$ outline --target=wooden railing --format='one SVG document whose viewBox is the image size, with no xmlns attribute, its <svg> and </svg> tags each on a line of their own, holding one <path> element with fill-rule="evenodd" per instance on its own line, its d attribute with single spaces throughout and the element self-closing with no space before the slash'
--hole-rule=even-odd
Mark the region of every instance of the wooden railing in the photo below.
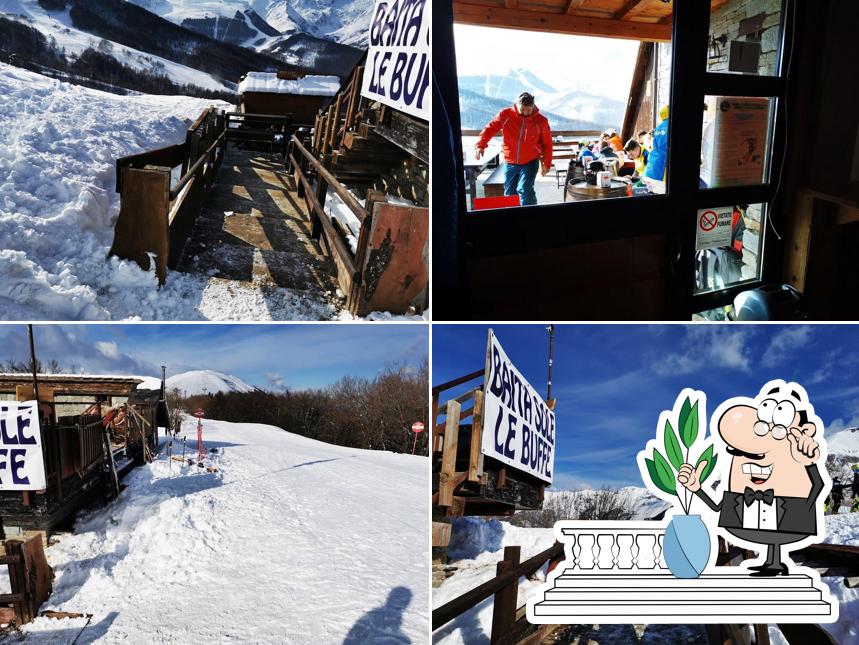
<svg viewBox="0 0 859 645">
<path fill-rule="evenodd" d="M 0 556 L 0 565 L 6 565 L 8 569 L 11 593 L 0 594 L 0 623 L 14 623 L 18 627 L 31 621 L 36 617 L 39 608 L 52 593 L 52 572 L 45 557 L 41 534 L 23 540 L 6 540 L 4 544 L 5 548 L 5 555 Z"/>
<path fill-rule="evenodd" d="M 167 269 L 176 266 L 204 199 L 212 186 L 224 155 L 227 116 L 211 107 L 203 111 L 187 132 L 185 142 L 117 160 L 117 191 L 121 196 L 120 212 L 116 223 L 114 241 L 109 254 L 135 261 L 144 270 L 151 270 L 149 253 L 154 254 L 155 272 L 160 285 L 166 280 Z M 181 167 L 181 177 L 171 186 L 173 171 Z"/>
<path fill-rule="evenodd" d="M 337 95 L 327 110 L 320 110 L 315 120 L 311 142 L 311 148 L 316 154 L 323 155 L 339 147 L 346 132 L 351 131 L 360 119 L 362 107 L 366 101 L 360 94 L 363 76 L 364 66 L 357 66 L 354 71 L 349 81 Z"/>
<path fill-rule="evenodd" d="M 390 203 L 383 192 L 368 190 L 365 206 L 335 177 L 327 166 L 308 147 L 310 139 L 303 141 L 293 134 L 289 162 L 294 175 L 298 195 L 304 197 L 311 225 L 311 236 L 322 243 L 323 250 L 330 256 L 336 268 L 338 284 L 346 297 L 348 311 L 359 317 L 373 311 L 387 311 L 399 314 L 406 313 L 420 294 L 425 293 L 428 278 L 424 252 L 428 249 L 427 209 Z M 361 224 L 354 255 L 346 245 L 344 237 L 335 227 L 325 209 L 325 201 L 329 189 L 336 193 Z"/>
<path fill-rule="evenodd" d="M 666 566 L 661 552 L 666 522 L 647 520 L 632 522 L 565 522 L 561 530 L 563 541 L 520 564 L 520 546 L 505 546 L 503 560 L 498 562 L 495 577 L 433 610 L 431 627 L 435 631 L 493 595 L 493 616 L 490 640 L 492 644 L 534 644 L 558 626 L 554 625 L 534 626 L 527 622 L 524 606 L 518 607 L 517 602 L 520 578 L 530 576 L 549 561 L 547 574 L 563 561 L 566 570 L 572 570 L 581 575 L 600 574 L 666 573 Z M 825 544 L 814 544 L 792 553 L 792 558 L 816 569 L 823 575 L 844 576 L 844 584 L 851 587 L 859 582 L 859 547 Z M 815 624 L 777 624 L 778 628 L 791 645 L 814 643 L 824 645 L 838 645 L 827 631 Z M 711 645 L 751 645 L 748 626 L 732 624 L 707 624 L 705 630 Z M 752 552 L 729 545 L 719 537 L 717 566 L 738 566 L 743 560 L 755 556 Z M 769 645 L 768 625 L 751 625 L 756 645 Z"/>
</svg>

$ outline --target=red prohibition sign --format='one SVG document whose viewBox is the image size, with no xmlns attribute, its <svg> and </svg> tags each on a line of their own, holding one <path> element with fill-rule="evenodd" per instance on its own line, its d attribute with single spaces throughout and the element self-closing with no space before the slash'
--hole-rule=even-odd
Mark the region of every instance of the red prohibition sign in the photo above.
<svg viewBox="0 0 859 645">
<path fill-rule="evenodd" d="M 713 210 L 707 210 L 700 217 L 699 224 L 701 229 L 706 232 L 712 231 L 716 228 L 718 221 L 718 216 Z"/>
</svg>

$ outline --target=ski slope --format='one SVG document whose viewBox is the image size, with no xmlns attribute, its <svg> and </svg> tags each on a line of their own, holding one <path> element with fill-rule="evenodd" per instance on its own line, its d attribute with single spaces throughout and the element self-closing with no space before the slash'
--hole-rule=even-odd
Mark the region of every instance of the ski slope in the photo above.
<svg viewBox="0 0 859 645">
<path fill-rule="evenodd" d="M 46 550 L 55 572 L 54 593 L 43 608 L 94 614 L 77 643 L 160 643 L 165 644 L 228 643 L 423 643 L 428 630 L 429 497 L 426 458 L 345 448 L 300 437 L 271 426 L 204 421 L 204 442 L 219 452 L 206 460 L 219 469 L 217 473 L 166 461 L 163 452 L 154 463 L 134 470 L 124 481 L 127 486 L 116 503 L 79 518 L 74 532 Z M 23 628 L 27 643 L 70 643 L 87 620 L 39 618 Z M 182 426 L 191 439 L 196 420 L 187 417 Z M 2 642 L 19 642 L 14 635 Z"/>
</svg>

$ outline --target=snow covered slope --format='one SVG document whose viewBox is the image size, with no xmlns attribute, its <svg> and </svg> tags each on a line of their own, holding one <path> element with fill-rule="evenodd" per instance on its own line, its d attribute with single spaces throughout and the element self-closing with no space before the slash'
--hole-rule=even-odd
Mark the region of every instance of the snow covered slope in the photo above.
<svg viewBox="0 0 859 645">
<path fill-rule="evenodd" d="M 827 446 L 829 455 L 839 455 L 859 457 L 859 428 L 847 428 L 827 438 Z"/>
<path fill-rule="evenodd" d="M 163 457 L 130 473 L 118 502 L 79 518 L 74 532 L 46 550 L 56 575 L 53 594 L 44 608 L 95 614 L 77 643 L 272 643 L 425 643 L 428 629 L 429 494 L 427 477 L 428 461 L 423 457 L 350 449 L 310 440 L 271 426 L 205 421 L 203 435 L 206 446 L 220 451 L 208 460 L 220 470 L 217 474 L 167 461 Z M 27 643 L 71 643 L 86 619 L 38 619 L 23 628 Z M 190 429 L 195 419 L 187 419 L 184 424 Z"/>
<path fill-rule="evenodd" d="M 115 159 L 184 141 L 187 127 L 211 101 L 178 96 L 119 96 L 68 84 L 0 63 L 0 240 L 0 318 L 66 320 L 93 319 L 255 320 L 332 318 L 339 309 L 330 301 L 310 299 L 301 291 L 256 285 L 248 286 L 214 276 L 191 276 L 172 271 L 159 291 L 154 273 L 142 272 L 135 263 L 107 257 L 119 208 L 119 197 L 115 190 Z"/>
<path fill-rule="evenodd" d="M 36 29 L 49 38 L 55 39 L 58 47 L 65 49 L 66 55 L 78 55 L 101 40 L 86 32 L 75 27 L 68 12 L 47 11 L 34 0 L 0 0 L 0 11 L 10 17 L 20 17 L 24 23 Z M 122 63 L 136 70 L 167 76 L 172 81 L 180 85 L 190 84 L 208 90 L 229 92 L 235 89 L 209 74 L 158 56 L 116 43 L 110 42 L 110 55 Z"/>
<path fill-rule="evenodd" d="M 213 394 L 217 392 L 251 392 L 254 388 L 237 377 L 212 370 L 194 370 L 171 376 L 166 379 L 167 390 L 178 389 L 186 396 L 201 394 Z"/>
<path fill-rule="evenodd" d="M 261 43 L 268 35 L 262 25 L 254 25 L 249 13 L 256 14 L 269 26 L 286 35 L 301 32 L 329 39 L 340 43 L 362 47 L 366 46 L 367 32 L 374 2 L 370 0 L 129 0 L 132 2 L 177 24 L 208 18 L 218 18 L 235 19 L 237 12 L 254 34 L 249 33 L 244 46 L 252 46 L 261 50 L 269 46 L 271 42 Z"/>
</svg>

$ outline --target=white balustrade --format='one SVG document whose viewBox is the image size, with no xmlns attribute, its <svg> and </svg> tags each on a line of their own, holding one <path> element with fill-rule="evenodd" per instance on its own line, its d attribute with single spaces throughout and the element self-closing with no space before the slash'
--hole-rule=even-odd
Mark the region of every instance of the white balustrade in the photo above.
<svg viewBox="0 0 859 645">
<path fill-rule="evenodd" d="M 664 573 L 667 569 L 663 556 L 662 545 L 667 522 L 663 521 L 571 521 L 559 522 L 555 529 L 557 539 L 565 544 L 566 561 L 561 565 L 572 573 L 587 573 L 602 574 L 611 573 L 626 574 L 639 572 L 644 573 Z"/>
</svg>

